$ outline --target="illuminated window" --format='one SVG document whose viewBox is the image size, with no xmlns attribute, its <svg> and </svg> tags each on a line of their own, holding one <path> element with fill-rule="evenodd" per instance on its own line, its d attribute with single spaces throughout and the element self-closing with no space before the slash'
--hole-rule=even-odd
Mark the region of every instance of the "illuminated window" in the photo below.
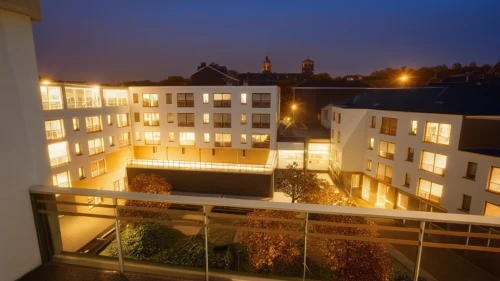
<svg viewBox="0 0 500 281">
<path fill-rule="evenodd" d="M 247 135 L 245 134 L 241 134 L 240 140 L 241 144 L 246 144 L 247 142 Z"/>
<path fill-rule="evenodd" d="M 75 88 L 65 87 L 66 96 L 67 104 L 68 109 L 79 108 L 97 108 L 101 107 L 101 100 L 100 93 L 99 89 L 95 88 Z"/>
<path fill-rule="evenodd" d="M 145 139 L 145 144 L 148 145 L 160 145 L 160 132 L 146 132 L 144 133 Z"/>
<path fill-rule="evenodd" d="M 144 94 L 142 95 L 143 101 L 143 107 L 158 107 L 158 94 Z"/>
<path fill-rule="evenodd" d="M 360 179 L 360 175 L 358 174 L 354 174 L 352 175 L 351 176 L 351 187 L 354 188 L 358 188 L 359 186 Z"/>
<path fill-rule="evenodd" d="M 231 107 L 231 93 L 215 93 L 214 96 L 214 107 Z"/>
<path fill-rule="evenodd" d="M 83 155 L 82 149 L 82 145 L 79 141 L 79 143 L 75 143 L 75 153 L 77 156 L 82 155 Z"/>
<path fill-rule="evenodd" d="M 49 110 L 56 110 L 63 109 L 62 95 L 60 87 L 52 87 L 42 86 L 40 87 L 41 91 L 42 105 L 44 111 Z"/>
<path fill-rule="evenodd" d="M 166 104 L 172 104 L 172 93 L 166 93 Z"/>
<path fill-rule="evenodd" d="M 490 172 L 490 176 L 489 178 L 487 190 L 490 191 L 497 193 L 500 193 L 500 168 L 496 167 L 491 167 Z"/>
<path fill-rule="evenodd" d="M 104 158 L 99 160 L 91 162 L 91 173 L 92 177 L 96 177 L 105 173 L 106 173 L 105 162 Z"/>
<path fill-rule="evenodd" d="M 252 114 L 252 128 L 270 128 L 270 114 Z"/>
<path fill-rule="evenodd" d="M 416 120 L 412 120 L 414 121 L 411 121 L 411 128 L 410 133 L 411 135 L 415 135 L 417 134 L 417 130 L 418 122 Z"/>
<path fill-rule="evenodd" d="M 435 123 L 431 122 L 427 122 L 426 124 L 426 128 L 424 136 L 424 141 L 427 142 L 446 145 L 449 145 L 450 138 L 451 126 L 450 124 Z"/>
<path fill-rule="evenodd" d="M 177 96 L 177 107 L 194 107 L 194 94 L 192 93 L 178 93 Z"/>
<path fill-rule="evenodd" d="M 381 134 L 385 134 L 394 136 L 396 135 L 397 127 L 397 119 L 393 118 L 382 117 L 381 131 L 380 132 Z"/>
<path fill-rule="evenodd" d="M 446 167 L 447 156 L 439 154 L 426 151 L 422 151 L 422 158 L 420 166 L 420 169 L 423 170 L 439 175 L 444 175 Z"/>
<path fill-rule="evenodd" d="M 103 138 L 100 138 L 96 139 L 90 140 L 88 141 L 89 151 L 89 156 L 104 153 L 104 143 Z"/>
<path fill-rule="evenodd" d="M 421 178 L 419 180 L 417 195 L 422 198 L 426 199 L 439 204 L 441 200 L 442 191 L 444 186 Z"/>
<path fill-rule="evenodd" d="M 209 143 L 210 141 L 210 134 L 208 133 L 204 133 L 204 141 L 205 143 Z"/>
<path fill-rule="evenodd" d="M 370 138 L 369 143 L 368 149 L 369 149 L 373 150 L 374 148 L 374 138 Z"/>
<path fill-rule="evenodd" d="M 247 104 L 247 95 L 246 93 L 242 93 L 241 96 L 241 104 Z"/>
<path fill-rule="evenodd" d="M 136 141 L 140 141 L 141 139 L 141 133 L 139 132 L 135 132 L 135 139 Z"/>
<path fill-rule="evenodd" d="M 167 113 L 167 122 L 170 123 L 174 123 L 174 117 L 173 113 Z"/>
<path fill-rule="evenodd" d="M 203 104 L 208 104 L 209 102 L 209 94 L 207 93 L 203 93 Z"/>
<path fill-rule="evenodd" d="M 215 136 L 215 147 L 231 147 L 231 134 L 216 133 Z"/>
<path fill-rule="evenodd" d="M 179 143 L 180 145 L 191 146 L 195 145 L 195 133 L 193 132 L 180 132 L 179 135 Z"/>
<path fill-rule="evenodd" d="M 173 142 L 175 141 L 175 137 L 174 132 L 169 132 L 168 135 L 168 140 L 169 142 Z"/>
<path fill-rule="evenodd" d="M 195 118 L 194 113 L 178 113 L 178 126 L 181 127 L 194 127 L 194 122 Z"/>
<path fill-rule="evenodd" d="M 464 211 L 468 213 L 470 210 L 470 209 L 472 198 L 471 196 L 464 194 L 463 195 L 462 200 L 462 204 L 460 210 Z"/>
<path fill-rule="evenodd" d="M 209 123 L 210 117 L 209 119 L 210 114 L 208 113 L 203 113 L 203 123 L 205 124 L 209 124 Z"/>
<path fill-rule="evenodd" d="M 477 163 L 472 162 L 468 162 L 467 168 L 466 175 L 465 177 L 469 179 L 475 180 L 477 167 Z"/>
<path fill-rule="evenodd" d="M 368 159 L 366 161 L 366 165 L 365 169 L 369 171 L 373 170 L 372 169 L 372 160 Z"/>
<path fill-rule="evenodd" d="M 240 120 L 240 124 L 245 125 L 247 124 L 247 116 L 244 112 L 243 114 L 241 114 Z"/>
<path fill-rule="evenodd" d="M 69 163 L 70 159 L 69 158 L 68 148 L 68 144 L 65 140 L 64 142 L 61 142 L 48 145 L 49 155 L 51 166 L 51 167 L 55 167 L 66 163 Z"/>
<path fill-rule="evenodd" d="M 375 128 L 376 126 L 376 116 L 372 116 L 371 119 L 371 128 Z"/>
<path fill-rule="evenodd" d="M 484 216 L 500 216 L 500 206 L 486 201 L 485 203 L 484 212 Z"/>
<path fill-rule="evenodd" d="M 116 146 L 115 145 L 115 143 L 114 136 L 109 136 L 109 141 L 110 147 Z"/>
<path fill-rule="evenodd" d="M 79 177 L 80 179 L 84 179 L 86 176 L 85 177 L 85 172 L 84 167 L 79 167 L 78 171 L 79 173 Z"/>
<path fill-rule="evenodd" d="M 45 121 L 45 128 L 47 140 L 53 140 L 63 138 L 65 137 L 65 133 L 64 128 L 63 121 L 64 120 L 61 119 L 57 120 Z"/>
<path fill-rule="evenodd" d="M 217 128 L 231 128 L 231 114 L 229 113 L 214 113 L 214 127 Z"/>
<path fill-rule="evenodd" d="M 118 136 L 118 141 L 119 147 L 123 147 L 127 146 L 131 144 L 131 139 L 130 132 L 125 132 L 127 133 L 119 133 Z"/>
<path fill-rule="evenodd" d="M 408 195 L 403 194 L 398 192 L 397 202 L 397 206 L 398 208 L 406 210 L 408 207 L 408 202 L 409 198 Z"/>
<path fill-rule="evenodd" d="M 379 144 L 379 148 L 378 155 L 381 157 L 392 160 L 394 159 L 395 148 L 395 144 L 393 143 L 388 142 L 384 141 L 380 141 Z"/>
<path fill-rule="evenodd" d="M 107 115 L 107 123 L 108 125 L 112 125 L 113 124 L 112 120 L 112 116 L 111 115 Z"/>
<path fill-rule="evenodd" d="M 271 94 L 269 93 L 253 93 L 252 96 L 252 107 L 255 108 L 270 108 L 271 98 Z"/>
<path fill-rule="evenodd" d="M 127 90 L 116 90 L 104 89 L 103 92 L 106 106 L 127 106 L 128 104 L 128 94 Z"/>
<path fill-rule="evenodd" d="M 381 163 L 378 163 L 377 168 L 377 172 L 376 176 L 378 180 L 379 179 L 388 183 L 392 183 L 392 179 L 393 171 L 392 167 L 385 165 Z"/>
<path fill-rule="evenodd" d="M 270 134 L 252 134 L 252 148 L 270 148 Z"/>
<path fill-rule="evenodd" d="M 75 131 L 79 131 L 80 129 L 79 118 L 75 117 L 73 119 L 72 117 L 73 123 L 73 130 Z"/>
<path fill-rule="evenodd" d="M 55 175 L 53 175 L 53 182 L 54 186 L 63 187 L 71 187 L 71 183 L 69 171 L 64 171 L 66 172 L 59 173 Z"/>
<path fill-rule="evenodd" d="M 117 126 L 118 128 L 122 127 L 126 127 L 130 125 L 129 120 L 129 113 L 124 113 L 122 114 L 117 114 Z"/>
<path fill-rule="evenodd" d="M 159 113 L 145 113 L 143 114 L 144 126 L 159 126 Z"/>
<path fill-rule="evenodd" d="M 102 131 L 102 125 L 101 116 L 92 116 L 90 117 L 85 117 L 87 133 L 97 132 Z"/>
</svg>

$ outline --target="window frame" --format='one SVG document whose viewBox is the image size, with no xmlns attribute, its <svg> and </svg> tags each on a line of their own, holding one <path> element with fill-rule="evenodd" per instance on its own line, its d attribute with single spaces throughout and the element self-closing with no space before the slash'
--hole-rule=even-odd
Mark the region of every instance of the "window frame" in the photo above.
<svg viewBox="0 0 500 281">
<path fill-rule="evenodd" d="M 268 129 L 270 128 L 271 120 L 271 116 L 270 114 L 266 114 L 254 113 L 252 115 L 252 128 L 259 128 Z M 269 119 L 269 123 L 266 123 L 262 121 L 263 118 L 261 117 L 266 117 Z M 259 122 L 255 122 L 256 117 L 257 118 L 259 119 Z"/>
<path fill-rule="evenodd" d="M 195 114 L 193 113 L 178 113 L 177 115 L 177 119 L 178 127 L 195 127 Z M 193 117 L 190 119 L 193 121 L 189 121 L 189 117 Z"/>
<path fill-rule="evenodd" d="M 252 108 L 271 108 L 271 93 L 252 93 Z M 263 97 L 265 97 L 268 96 L 269 98 L 269 100 L 263 99 Z"/>
<path fill-rule="evenodd" d="M 158 107 L 159 105 L 158 106 L 159 101 L 158 94 L 150 93 L 145 93 L 147 94 L 142 94 L 142 107 Z"/>
<path fill-rule="evenodd" d="M 214 93 L 213 103 L 213 107 L 216 108 L 229 108 L 231 107 L 232 99 L 232 94 L 230 93 Z"/>
<path fill-rule="evenodd" d="M 194 93 L 177 93 L 177 107 L 194 107 Z"/>
<path fill-rule="evenodd" d="M 397 118 L 383 117 L 382 118 L 381 125 L 380 134 L 390 135 L 392 136 L 396 136 L 397 132 L 397 126 L 398 120 Z"/>
<path fill-rule="evenodd" d="M 231 128 L 232 122 L 231 117 L 232 119 L 231 113 L 214 113 L 213 118 L 213 119 L 214 128 Z M 219 122 L 216 120 L 219 118 L 219 116 L 221 121 Z M 229 122 L 226 121 L 229 120 Z"/>
</svg>

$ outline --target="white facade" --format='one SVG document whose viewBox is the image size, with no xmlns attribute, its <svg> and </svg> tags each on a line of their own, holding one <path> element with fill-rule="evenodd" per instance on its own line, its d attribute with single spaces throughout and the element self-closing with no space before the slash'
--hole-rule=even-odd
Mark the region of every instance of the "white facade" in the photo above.
<svg viewBox="0 0 500 281">
<path fill-rule="evenodd" d="M 487 202 L 500 206 L 500 195 L 487 190 L 491 167 L 500 167 L 500 158 L 462 151 L 458 149 L 462 125 L 463 116 L 457 115 L 388 111 L 365 109 L 352 109 L 333 106 L 327 106 L 322 109 L 322 125 L 331 130 L 331 169 L 339 176 L 339 172 L 361 174 L 358 182 L 353 182 L 349 188 L 363 185 L 363 174 L 370 177 L 364 179 L 369 183 L 374 180 L 397 189 L 396 194 L 410 195 L 438 208 L 444 208 L 447 212 L 483 215 Z M 450 133 L 443 133 L 442 137 L 426 134 L 426 122 L 445 124 L 443 128 L 451 127 Z M 382 133 L 382 118 L 397 118 L 397 128 L 394 135 Z M 377 179 L 378 164 L 389 166 L 392 170 L 390 183 L 382 179 L 382 171 Z M 423 190 L 424 184 L 419 183 L 421 179 L 437 184 L 434 193 L 425 198 L 426 194 Z M 468 162 L 478 163 L 474 179 L 467 178 Z M 390 199 L 395 208 L 406 208 L 402 199 L 397 197 Z M 471 197 L 470 206 L 464 205 L 465 195 Z M 435 158 L 433 166 L 426 163 L 431 156 Z M 363 198 L 368 201 L 368 191 L 364 189 Z M 385 191 L 380 190 L 377 195 L 385 198 Z M 440 138 L 442 139 L 442 144 L 431 142 Z M 413 149 L 413 161 L 409 153 L 409 148 Z M 442 192 L 438 191 L 442 185 Z M 427 157 L 423 159 L 424 152 Z"/>
</svg>

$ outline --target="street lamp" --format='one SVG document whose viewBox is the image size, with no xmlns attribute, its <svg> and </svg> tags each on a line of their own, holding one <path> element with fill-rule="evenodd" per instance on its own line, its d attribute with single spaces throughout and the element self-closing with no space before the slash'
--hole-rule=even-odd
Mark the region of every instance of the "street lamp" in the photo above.
<svg viewBox="0 0 500 281">
<path fill-rule="evenodd" d="M 296 106 L 294 103 L 292 106 L 292 120 L 294 124 L 295 122 L 294 114 L 296 107 Z"/>
<path fill-rule="evenodd" d="M 408 76 L 407 75 L 403 75 L 400 77 L 401 83 L 402 81 L 403 86 L 405 86 L 408 79 Z"/>
</svg>

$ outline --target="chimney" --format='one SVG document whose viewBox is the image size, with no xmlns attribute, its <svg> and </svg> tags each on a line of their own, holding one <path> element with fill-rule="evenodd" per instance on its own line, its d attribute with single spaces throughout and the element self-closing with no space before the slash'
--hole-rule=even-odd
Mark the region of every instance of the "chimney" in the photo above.
<svg viewBox="0 0 500 281">
<path fill-rule="evenodd" d="M 202 62 L 201 62 L 199 67 L 198 65 L 198 70 L 205 67 L 206 66 L 206 62 Z"/>
</svg>

